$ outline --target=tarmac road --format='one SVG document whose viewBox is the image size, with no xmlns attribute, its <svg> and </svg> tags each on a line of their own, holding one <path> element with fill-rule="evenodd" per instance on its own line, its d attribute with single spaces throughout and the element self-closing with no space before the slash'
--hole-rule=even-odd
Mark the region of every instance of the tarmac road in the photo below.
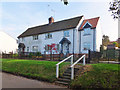
<svg viewBox="0 0 120 90">
<path fill-rule="evenodd" d="M 41 81 L 31 79 L 23 78 L 25 77 L 16 76 L 11 74 L 5 73 L 4 72 L 0 72 L 0 75 L 2 73 L 2 88 L 66 88 L 68 87 L 55 85 L 54 84 Z"/>
</svg>

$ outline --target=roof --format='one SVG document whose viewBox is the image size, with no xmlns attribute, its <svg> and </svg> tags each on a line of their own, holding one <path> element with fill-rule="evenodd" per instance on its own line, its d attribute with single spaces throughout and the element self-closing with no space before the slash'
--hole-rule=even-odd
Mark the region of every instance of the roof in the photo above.
<svg viewBox="0 0 120 90">
<path fill-rule="evenodd" d="M 84 16 L 81 16 L 73 18 L 60 21 L 52 23 L 53 24 L 47 24 L 43 25 L 30 28 L 29 28 L 19 36 L 18 37 L 18 38 L 23 37 L 34 35 L 43 34 L 44 33 L 53 32 L 57 31 L 70 29 L 75 28 L 76 28 L 76 27 L 79 23 L 79 22 L 82 18 Z"/>
<path fill-rule="evenodd" d="M 62 44 L 66 42 L 66 43 L 70 44 L 71 43 L 68 39 L 64 37 L 59 43 Z"/>
<path fill-rule="evenodd" d="M 84 27 L 83 27 L 86 23 L 87 22 L 91 24 L 93 26 L 90 28 L 96 28 L 99 18 L 100 17 L 95 17 L 97 18 L 86 19 L 84 20 L 79 30 L 83 30 Z"/>
</svg>

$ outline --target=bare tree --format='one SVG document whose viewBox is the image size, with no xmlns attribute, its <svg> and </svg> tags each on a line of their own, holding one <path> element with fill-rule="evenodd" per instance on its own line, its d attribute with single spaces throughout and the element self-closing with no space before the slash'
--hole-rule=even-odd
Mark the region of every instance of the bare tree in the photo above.
<svg viewBox="0 0 120 90">
<path fill-rule="evenodd" d="M 112 13 L 113 18 L 115 19 L 120 18 L 120 0 L 114 0 L 111 2 L 110 3 L 109 11 L 113 12 Z"/>
</svg>

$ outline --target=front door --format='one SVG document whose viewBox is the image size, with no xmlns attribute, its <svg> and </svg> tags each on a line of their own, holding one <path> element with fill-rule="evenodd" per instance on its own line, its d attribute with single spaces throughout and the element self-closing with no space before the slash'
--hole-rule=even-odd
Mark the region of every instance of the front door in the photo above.
<svg viewBox="0 0 120 90">
<path fill-rule="evenodd" d="M 67 55 L 69 48 L 69 44 L 67 43 L 63 43 L 63 54 L 66 55 Z"/>
</svg>

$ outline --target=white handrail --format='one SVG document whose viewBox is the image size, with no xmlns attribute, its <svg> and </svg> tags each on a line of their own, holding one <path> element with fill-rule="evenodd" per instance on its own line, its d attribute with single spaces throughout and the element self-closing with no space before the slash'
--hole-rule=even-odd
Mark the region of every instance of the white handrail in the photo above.
<svg viewBox="0 0 120 90">
<path fill-rule="evenodd" d="M 70 66 L 71 68 L 71 79 L 74 79 L 74 65 L 76 65 L 83 57 L 83 65 L 85 65 L 85 55 L 84 55 L 78 59 L 75 63 Z"/>
<path fill-rule="evenodd" d="M 73 55 L 72 55 L 68 57 L 63 60 L 57 64 L 56 65 L 56 78 L 60 77 L 59 76 L 59 64 L 60 64 L 65 61 L 69 59 L 70 57 L 71 59 L 71 66 L 73 63 Z"/>
</svg>

